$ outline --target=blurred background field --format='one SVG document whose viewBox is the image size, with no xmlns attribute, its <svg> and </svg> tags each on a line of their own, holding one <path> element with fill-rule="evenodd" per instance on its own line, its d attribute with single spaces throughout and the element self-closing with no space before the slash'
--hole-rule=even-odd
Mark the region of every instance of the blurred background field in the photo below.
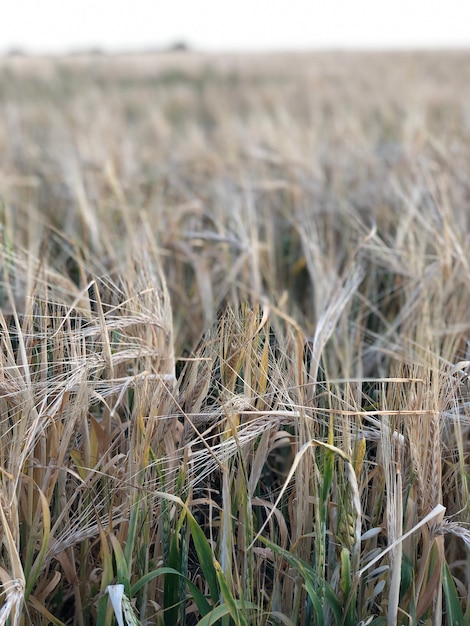
<svg viewBox="0 0 470 626">
<path fill-rule="evenodd" d="M 246 290 L 267 291 L 278 298 L 296 282 L 286 275 L 304 256 L 301 231 L 322 228 L 313 215 L 329 216 L 331 234 L 346 236 L 344 215 L 356 215 L 358 222 L 344 242 L 320 237 L 322 246 L 328 246 L 326 273 L 336 273 L 359 230 L 373 225 L 388 232 L 408 203 L 422 208 L 432 222 L 434 209 L 423 209 L 442 193 L 449 194 L 459 232 L 465 232 L 468 116 L 468 55 L 452 52 L 428 54 L 321 53 L 306 55 L 238 55 L 169 54 L 123 57 L 80 56 L 61 59 L 13 58 L 2 61 L 2 179 L 4 190 L 6 227 L 17 242 L 27 246 L 31 224 L 36 245 L 40 238 L 36 226 L 51 224 L 86 249 L 102 264 L 115 246 L 127 248 L 127 229 L 139 222 L 138 213 L 143 212 L 159 247 L 170 252 L 168 265 L 194 269 L 201 281 L 179 293 L 177 322 L 189 312 L 195 335 L 204 329 L 199 322 L 201 309 L 219 305 L 234 279 Z M 310 334 L 316 322 L 309 309 L 314 299 L 307 297 L 305 315 Z M 232 269 L 232 281 L 227 280 L 226 266 Z M 213 234 L 234 242 L 217 241 Z M 232 264 L 235 258 L 241 259 L 236 270 Z M 170 277 L 170 288 L 180 288 Z M 282 243 L 278 236 L 291 233 Z M 202 284 L 212 292 L 201 293 Z"/>
<path fill-rule="evenodd" d="M 122 583 L 135 615 L 145 624 L 409 624 L 469 623 L 469 500 L 470 120 L 470 53 L 456 52 L 233 54 L 214 55 L 189 52 L 108 56 L 96 54 L 43 58 L 18 55 L 0 58 L 0 204 L 1 406 L 2 614 L 25 624 L 111 624 L 113 617 L 105 590 L 108 584 Z"/>
</svg>

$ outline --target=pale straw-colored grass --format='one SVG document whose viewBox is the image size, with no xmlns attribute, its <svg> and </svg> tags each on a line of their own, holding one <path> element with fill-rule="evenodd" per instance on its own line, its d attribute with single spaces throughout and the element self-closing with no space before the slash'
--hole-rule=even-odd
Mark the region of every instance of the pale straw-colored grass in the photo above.
<svg viewBox="0 0 470 626">
<path fill-rule="evenodd" d="M 268 57 L 152 56 L 129 58 L 12 59 L 0 61 L 0 415 L 0 513 L 1 519 L 0 624 L 113 624 L 114 615 L 107 590 L 116 588 L 127 620 L 150 625 L 200 624 L 458 624 L 469 623 L 469 290 L 470 276 L 467 166 L 470 131 L 467 108 L 468 54 L 321 54 Z"/>
</svg>

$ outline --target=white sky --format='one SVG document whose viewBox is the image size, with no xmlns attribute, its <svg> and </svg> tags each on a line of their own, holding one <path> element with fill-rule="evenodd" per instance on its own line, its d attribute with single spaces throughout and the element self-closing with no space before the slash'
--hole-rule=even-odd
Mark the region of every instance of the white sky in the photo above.
<svg viewBox="0 0 470 626">
<path fill-rule="evenodd" d="M 0 0 L 0 52 L 16 47 L 32 52 L 59 52 L 96 47 L 111 51 L 164 47 L 178 40 L 183 40 L 200 50 L 291 50 L 311 48 L 371 48 L 470 47 L 470 0 Z"/>
</svg>

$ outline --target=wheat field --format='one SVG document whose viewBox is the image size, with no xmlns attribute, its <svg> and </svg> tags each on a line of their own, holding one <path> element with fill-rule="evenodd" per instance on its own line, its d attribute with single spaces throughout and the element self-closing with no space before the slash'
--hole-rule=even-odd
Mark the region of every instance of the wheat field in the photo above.
<svg viewBox="0 0 470 626">
<path fill-rule="evenodd" d="M 0 59 L 0 625 L 278 625 L 353 626 L 470 624 L 470 177 L 470 54 L 466 53 L 332 53 L 212 56 L 198 53 Z"/>
</svg>

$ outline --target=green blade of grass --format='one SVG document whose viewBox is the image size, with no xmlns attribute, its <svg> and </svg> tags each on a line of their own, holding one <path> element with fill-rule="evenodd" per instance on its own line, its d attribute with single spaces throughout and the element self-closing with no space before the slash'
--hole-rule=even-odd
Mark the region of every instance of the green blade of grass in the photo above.
<svg viewBox="0 0 470 626">
<path fill-rule="evenodd" d="M 208 541 L 202 530 L 193 516 L 188 511 L 188 521 L 194 544 L 203 573 L 208 585 L 211 598 L 214 602 L 218 602 L 220 590 L 216 570 L 214 566 L 213 553 Z"/>
<path fill-rule="evenodd" d="M 321 599 L 315 589 L 315 585 L 317 580 L 317 576 L 313 568 L 301 559 L 274 543 L 263 537 L 258 538 L 269 547 L 273 552 L 284 559 L 302 575 L 306 589 L 312 603 L 315 619 L 315 626 L 322 626 L 324 623 L 323 609 Z M 339 616 L 341 616 L 341 610 L 339 610 Z"/>
<path fill-rule="evenodd" d="M 351 562 L 350 553 L 347 548 L 343 548 L 341 552 L 341 574 L 340 585 L 343 596 L 344 613 L 343 622 L 344 626 L 353 626 L 355 623 L 355 588 L 352 586 L 356 583 L 351 579 Z"/>
<path fill-rule="evenodd" d="M 179 598 L 179 578 L 170 571 L 166 573 L 164 581 L 164 621 L 166 626 L 172 626 L 177 623 L 178 617 L 179 606 L 180 600 L 184 602 L 184 598 Z M 173 536 L 171 541 L 167 564 L 169 570 L 180 571 L 181 565 L 181 553 L 179 547 L 179 534 L 177 530 Z"/>
<path fill-rule="evenodd" d="M 232 616 L 231 611 L 227 604 L 223 604 L 213 609 L 210 613 L 205 616 L 198 622 L 197 626 L 213 626 L 222 618 L 228 616 Z M 257 604 L 251 603 L 245 603 L 244 609 L 249 610 L 258 610 L 259 608 Z M 235 600 L 234 608 L 237 610 L 241 610 L 243 607 L 242 601 Z"/>
<path fill-rule="evenodd" d="M 223 599 L 229 610 L 231 617 L 238 626 L 249 626 L 246 618 L 240 610 L 239 612 L 239 607 L 243 608 L 243 603 L 235 600 L 228 586 L 224 573 L 220 564 L 214 558 L 214 565 L 219 585 Z"/>
<path fill-rule="evenodd" d="M 109 536 L 112 546 L 115 558 L 116 566 L 116 572 L 118 584 L 119 583 L 124 585 L 124 591 L 129 598 L 130 596 L 130 581 L 128 565 L 125 557 L 124 552 L 116 536 L 112 532 Z"/>
<path fill-rule="evenodd" d="M 143 587 L 151 580 L 159 576 L 170 574 L 183 579 L 186 583 L 191 593 L 191 596 L 197 606 L 199 611 L 203 616 L 207 614 L 211 611 L 211 606 L 199 589 L 188 577 L 175 569 L 170 567 L 162 567 L 147 574 L 137 581 L 131 588 L 131 597 L 134 597 L 138 592 Z"/>
<path fill-rule="evenodd" d="M 444 562 L 442 574 L 443 588 L 446 607 L 446 620 L 449 626 L 465 626 L 465 621 L 461 602 L 458 596 L 456 587 L 449 569 L 447 562 Z"/>
</svg>

